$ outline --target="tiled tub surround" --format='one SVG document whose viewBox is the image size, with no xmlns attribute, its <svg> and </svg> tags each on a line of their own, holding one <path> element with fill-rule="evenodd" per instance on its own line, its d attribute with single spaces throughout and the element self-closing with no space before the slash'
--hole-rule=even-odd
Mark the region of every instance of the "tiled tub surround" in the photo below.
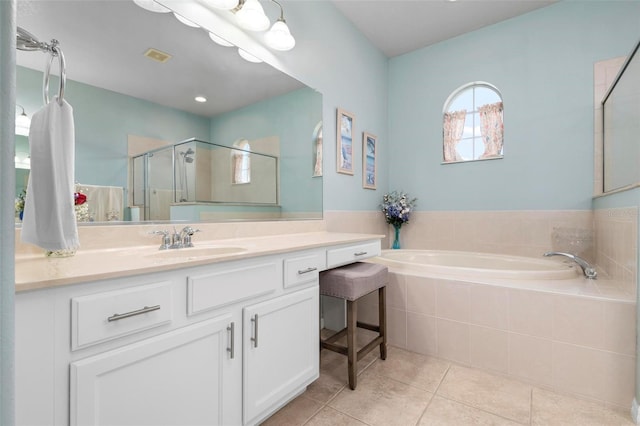
<svg viewBox="0 0 640 426">
<path fill-rule="evenodd" d="M 543 282 L 543 289 L 535 289 L 536 281 L 511 282 L 507 281 L 478 282 L 458 281 L 441 277 L 422 276 L 416 273 L 390 269 L 390 280 L 387 290 L 388 339 L 390 344 L 418 353 L 435 356 L 462 364 L 495 372 L 526 381 L 541 387 L 628 409 L 633 401 L 635 373 L 635 300 L 599 297 L 591 282 L 582 278 L 556 281 L 550 286 Z M 360 320 L 376 322 L 377 318 L 377 299 L 366 297 L 359 306 Z"/>
<path fill-rule="evenodd" d="M 596 264 L 601 275 L 598 285 L 602 288 L 608 287 L 611 295 L 635 300 L 637 273 L 637 223 L 638 209 L 633 207 L 624 209 L 582 210 L 479 211 L 447 211 L 413 212 L 409 223 L 401 228 L 401 248 L 419 249 L 455 250 L 535 257 L 541 257 L 543 253 L 552 250 L 568 250 L 553 243 L 554 228 L 575 228 L 593 233 L 593 247 L 583 256 L 589 261 Z M 394 230 L 385 223 L 381 212 L 333 212 L 325 212 L 326 229 L 336 232 L 364 232 L 391 235 Z M 383 242 L 383 249 L 391 246 L 388 236 Z"/>
<path fill-rule="evenodd" d="M 520 210 L 508 211 L 416 211 L 411 214 L 410 222 L 401 228 L 401 248 L 472 251 L 536 257 L 540 257 L 544 252 L 557 249 L 552 240 L 554 228 L 575 228 L 593 231 L 593 212 L 589 210 Z M 393 234 L 393 229 L 385 223 L 381 211 L 349 212 L 327 211 L 324 216 L 329 232 L 359 232 Z M 390 241 L 388 237 L 383 243 L 383 248 L 390 248 Z M 591 261 L 594 259 L 591 251 L 584 256 Z"/>
<path fill-rule="evenodd" d="M 622 297 L 628 297 L 635 300 L 637 288 L 637 272 L 638 246 L 637 242 L 638 228 L 638 207 L 633 207 L 623 208 L 601 209 L 594 211 L 594 217 L 596 240 L 596 264 L 600 272 L 608 275 L 609 281 L 599 281 L 604 286 L 606 282 L 612 285 L 611 291 L 618 291 Z"/>
</svg>

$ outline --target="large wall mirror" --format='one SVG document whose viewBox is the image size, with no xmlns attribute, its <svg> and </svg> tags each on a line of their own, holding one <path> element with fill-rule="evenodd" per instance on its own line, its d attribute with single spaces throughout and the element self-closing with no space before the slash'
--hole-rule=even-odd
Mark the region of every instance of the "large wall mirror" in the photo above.
<svg viewBox="0 0 640 426">
<path fill-rule="evenodd" d="M 638 184 L 640 184 L 640 169 L 637 164 L 640 156 L 640 41 L 632 51 L 603 100 L 604 183 L 604 193 Z"/>
<path fill-rule="evenodd" d="M 305 219 L 322 217 L 322 177 L 314 176 L 317 128 L 322 122 L 322 94 L 265 63 L 251 63 L 240 57 L 237 48 L 215 44 L 209 31 L 184 25 L 171 13 L 155 13 L 142 9 L 131 0 L 51 1 L 18 0 L 18 25 L 43 41 L 58 40 L 65 55 L 67 79 L 64 97 L 74 109 L 76 140 L 75 176 L 80 189 L 91 193 L 88 199 L 122 191 L 122 217 L 103 207 L 92 219 L 97 222 L 113 219 L 128 221 L 145 220 L 216 220 Z M 174 191 L 165 197 L 162 212 L 180 212 L 173 215 L 145 215 L 145 206 L 140 204 L 141 193 L 134 194 L 134 189 L 142 181 L 133 176 L 134 158 L 188 141 L 194 139 L 203 143 L 192 147 L 193 154 L 186 148 L 168 149 L 174 156 L 156 164 L 153 173 L 174 179 L 166 188 Z M 30 116 L 42 107 L 42 79 L 48 56 L 40 52 L 17 51 L 17 112 Z M 220 188 L 220 184 L 198 181 L 206 173 L 189 172 L 191 165 L 198 165 L 200 171 L 215 168 L 219 173 L 207 173 L 208 179 L 226 179 L 245 195 L 241 200 L 185 196 L 186 188 Z M 238 154 L 238 141 L 245 141 L 255 155 L 254 168 L 258 167 L 260 158 L 273 158 L 270 177 L 256 170 L 251 181 L 236 182 L 232 171 L 242 158 Z M 16 195 L 25 187 L 29 171 L 28 137 L 16 134 Z M 204 162 L 206 146 L 228 147 L 228 151 L 215 157 L 227 159 L 227 170 Z M 255 200 L 251 196 L 251 187 L 262 188 L 268 178 L 274 195 L 266 209 L 262 189 L 257 190 Z M 59 82 L 51 79 L 51 95 Z M 197 102 L 196 97 L 205 97 L 207 102 Z M 52 73 L 59 74 L 55 60 Z"/>
</svg>

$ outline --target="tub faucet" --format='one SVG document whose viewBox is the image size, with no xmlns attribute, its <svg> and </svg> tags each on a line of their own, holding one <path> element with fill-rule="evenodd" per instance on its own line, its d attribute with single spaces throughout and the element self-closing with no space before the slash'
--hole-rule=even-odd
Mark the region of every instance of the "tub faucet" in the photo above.
<svg viewBox="0 0 640 426">
<path fill-rule="evenodd" d="M 546 257 L 553 256 L 563 256 L 568 258 L 572 260 L 578 264 L 582 269 L 584 276 L 589 279 L 597 279 L 597 273 L 595 269 L 585 260 L 576 255 L 568 253 L 562 252 L 557 252 L 551 251 L 553 252 L 547 252 L 542 255 Z"/>
</svg>

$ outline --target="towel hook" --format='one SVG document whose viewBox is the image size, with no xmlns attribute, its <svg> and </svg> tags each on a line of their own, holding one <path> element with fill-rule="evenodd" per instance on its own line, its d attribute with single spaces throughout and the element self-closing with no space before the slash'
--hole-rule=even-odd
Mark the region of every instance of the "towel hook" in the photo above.
<svg viewBox="0 0 640 426">
<path fill-rule="evenodd" d="M 64 55 L 62 51 L 58 46 L 59 42 L 57 40 L 53 39 L 47 49 L 50 55 L 43 78 L 43 99 L 45 104 L 49 104 L 49 84 L 51 67 L 55 57 L 58 57 L 59 63 L 60 77 L 58 97 L 58 103 L 62 106 L 66 82 L 66 65 Z"/>
</svg>

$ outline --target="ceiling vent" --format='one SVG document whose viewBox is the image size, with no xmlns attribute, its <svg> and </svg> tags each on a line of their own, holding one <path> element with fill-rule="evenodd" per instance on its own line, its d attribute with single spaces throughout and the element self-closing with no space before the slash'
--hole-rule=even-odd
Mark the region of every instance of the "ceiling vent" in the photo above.
<svg viewBox="0 0 640 426">
<path fill-rule="evenodd" d="M 144 56 L 153 60 L 161 63 L 165 63 L 173 57 L 169 54 L 153 48 L 149 48 L 144 54 Z"/>
</svg>

